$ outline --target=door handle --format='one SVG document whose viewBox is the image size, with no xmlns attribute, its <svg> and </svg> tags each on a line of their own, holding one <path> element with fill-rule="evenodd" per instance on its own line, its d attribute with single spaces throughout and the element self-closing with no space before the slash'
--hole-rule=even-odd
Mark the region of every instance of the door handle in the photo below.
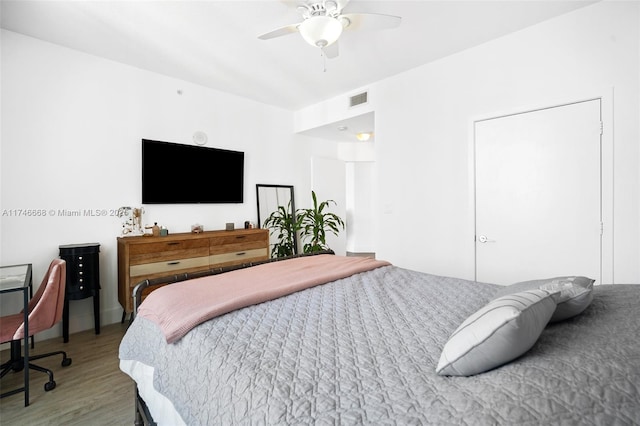
<svg viewBox="0 0 640 426">
<path fill-rule="evenodd" d="M 497 242 L 494 240 L 490 240 L 484 235 L 480 235 L 477 240 L 482 243 L 490 243 Z"/>
</svg>

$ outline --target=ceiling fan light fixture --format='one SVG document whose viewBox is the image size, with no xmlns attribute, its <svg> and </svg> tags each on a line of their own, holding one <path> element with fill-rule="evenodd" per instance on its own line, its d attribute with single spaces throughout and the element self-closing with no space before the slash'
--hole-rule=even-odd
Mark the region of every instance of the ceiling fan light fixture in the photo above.
<svg viewBox="0 0 640 426">
<path fill-rule="evenodd" d="M 299 27 L 299 31 L 306 42 L 313 46 L 323 48 L 333 44 L 340 36 L 344 26 L 336 19 L 332 17 L 318 15 L 320 16 L 313 16 L 303 21 Z"/>
</svg>

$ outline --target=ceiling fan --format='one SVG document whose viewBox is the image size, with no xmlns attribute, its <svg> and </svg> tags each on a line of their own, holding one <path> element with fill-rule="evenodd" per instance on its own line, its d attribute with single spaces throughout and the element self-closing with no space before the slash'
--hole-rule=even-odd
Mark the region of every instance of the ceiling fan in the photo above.
<svg viewBox="0 0 640 426">
<path fill-rule="evenodd" d="M 287 25 L 273 30 L 259 36 L 259 39 L 265 40 L 299 32 L 305 41 L 311 45 L 320 48 L 328 58 L 333 58 L 338 55 L 338 46 L 337 41 L 343 30 L 387 29 L 397 27 L 401 21 L 401 17 L 383 14 L 361 13 L 342 13 L 349 0 L 308 0 L 298 4 L 297 9 L 301 12 L 303 20 L 297 23 Z"/>
</svg>

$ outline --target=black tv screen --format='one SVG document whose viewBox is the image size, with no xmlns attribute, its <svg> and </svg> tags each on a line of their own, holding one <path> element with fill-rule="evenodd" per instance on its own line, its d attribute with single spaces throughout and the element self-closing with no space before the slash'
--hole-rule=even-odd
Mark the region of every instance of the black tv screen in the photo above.
<svg viewBox="0 0 640 426">
<path fill-rule="evenodd" d="M 142 139 L 142 204 L 226 203 L 242 203 L 244 183 L 244 152 L 150 140 Z"/>
</svg>

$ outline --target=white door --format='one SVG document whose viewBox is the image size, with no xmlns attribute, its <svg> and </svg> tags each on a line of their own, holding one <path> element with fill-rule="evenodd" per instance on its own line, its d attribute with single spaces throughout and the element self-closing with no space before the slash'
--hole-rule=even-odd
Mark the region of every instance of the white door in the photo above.
<svg viewBox="0 0 640 426">
<path fill-rule="evenodd" d="M 504 285 L 527 280 L 566 275 L 583 275 L 601 281 L 601 108 L 599 99 L 475 122 L 476 280 Z"/>
</svg>

